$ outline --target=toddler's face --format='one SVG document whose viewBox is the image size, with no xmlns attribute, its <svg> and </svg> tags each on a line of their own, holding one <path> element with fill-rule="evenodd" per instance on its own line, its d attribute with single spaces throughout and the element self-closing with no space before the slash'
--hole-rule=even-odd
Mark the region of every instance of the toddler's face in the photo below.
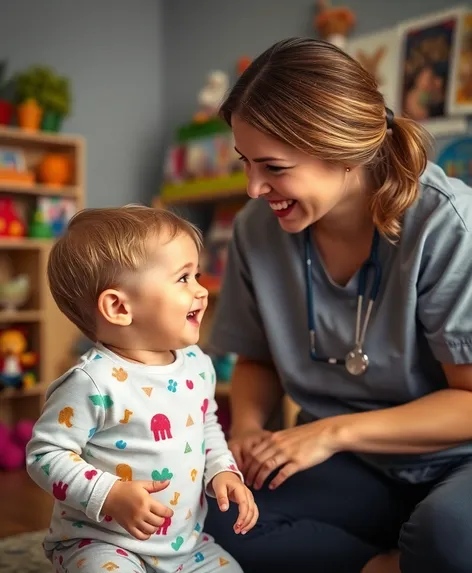
<svg viewBox="0 0 472 573">
<path fill-rule="evenodd" d="M 208 303 L 208 291 L 198 283 L 198 249 L 190 237 L 182 233 L 171 240 L 163 238 L 150 240 L 150 247 L 152 264 L 140 273 L 133 289 L 129 294 L 132 307 L 133 324 L 147 350 L 174 350 L 198 343 L 201 322 Z"/>
</svg>

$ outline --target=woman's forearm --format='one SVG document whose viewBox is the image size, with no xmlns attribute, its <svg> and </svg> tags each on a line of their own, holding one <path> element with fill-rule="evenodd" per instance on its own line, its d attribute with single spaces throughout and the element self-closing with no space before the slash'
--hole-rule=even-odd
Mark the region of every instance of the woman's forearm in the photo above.
<svg viewBox="0 0 472 573">
<path fill-rule="evenodd" d="M 403 453 L 408 454 L 433 452 L 456 446 L 472 439 L 472 392 L 456 389 L 444 389 L 404 405 L 379 410 L 340 416 L 333 420 L 336 426 L 336 434 L 340 449 L 368 453 Z"/>
<path fill-rule="evenodd" d="M 250 430 L 263 428 L 274 410 L 281 401 L 283 392 L 277 373 L 272 365 L 239 357 L 232 376 L 231 385 L 232 435 Z"/>
</svg>

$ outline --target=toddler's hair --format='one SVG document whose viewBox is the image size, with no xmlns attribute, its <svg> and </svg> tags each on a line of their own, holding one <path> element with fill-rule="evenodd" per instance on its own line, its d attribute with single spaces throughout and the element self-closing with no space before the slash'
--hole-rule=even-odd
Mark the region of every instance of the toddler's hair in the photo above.
<svg viewBox="0 0 472 573">
<path fill-rule="evenodd" d="M 50 290 L 55 301 L 61 311 L 92 341 L 96 341 L 96 315 L 98 298 L 105 289 L 119 287 L 128 273 L 144 268 L 150 257 L 148 239 L 153 236 L 165 236 L 166 240 L 170 240 L 182 233 L 192 238 L 200 253 L 202 245 L 202 237 L 200 231 L 192 224 L 169 211 L 138 205 L 127 205 L 122 207 L 85 209 L 77 213 L 70 221 L 66 232 L 53 246 L 49 257 L 47 271 Z"/>
</svg>

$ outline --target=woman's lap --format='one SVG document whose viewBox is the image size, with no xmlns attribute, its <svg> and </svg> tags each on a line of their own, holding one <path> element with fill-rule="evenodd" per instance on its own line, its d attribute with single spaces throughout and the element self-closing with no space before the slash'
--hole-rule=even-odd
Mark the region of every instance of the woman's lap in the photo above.
<svg viewBox="0 0 472 573">
<path fill-rule="evenodd" d="M 407 519 L 415 504 L 414 494 L 417 488 L 391 481 L 362 462 L 352 454 L 339 454 L 322 464 L 293 476 L 277 490 L 271 491 L 266 487 L 254 493 L 260 512 L 259 524 L 245 536 L 235 535 L 232 529 L 236 516 L 236 507 L 224 514 L 219 511 L 214 501 L 210 502 L 206 530 L 241 563 L 245 573 L 256 573 L 263 564 L 273 573 L 284 572 L 311 564 L 316 565 L 325 573 L 353 573 L 361 570 L 362 566 L 375 554 L 395 547 L 402 523 Z"/>
</svg>

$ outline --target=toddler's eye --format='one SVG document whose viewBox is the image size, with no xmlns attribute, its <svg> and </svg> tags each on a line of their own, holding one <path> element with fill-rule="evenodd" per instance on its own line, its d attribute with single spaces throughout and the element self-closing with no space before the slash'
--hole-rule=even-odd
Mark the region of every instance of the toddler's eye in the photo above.
<svg viewBox="0 0 472 573">
<path fill-rule="evenodd" d="M 186 274 L 184 275 L 180 278 L 178 282 L 180 282 L 187 283 L 188 281 L 189 276 L 190 275 Z"/>
</svg>

